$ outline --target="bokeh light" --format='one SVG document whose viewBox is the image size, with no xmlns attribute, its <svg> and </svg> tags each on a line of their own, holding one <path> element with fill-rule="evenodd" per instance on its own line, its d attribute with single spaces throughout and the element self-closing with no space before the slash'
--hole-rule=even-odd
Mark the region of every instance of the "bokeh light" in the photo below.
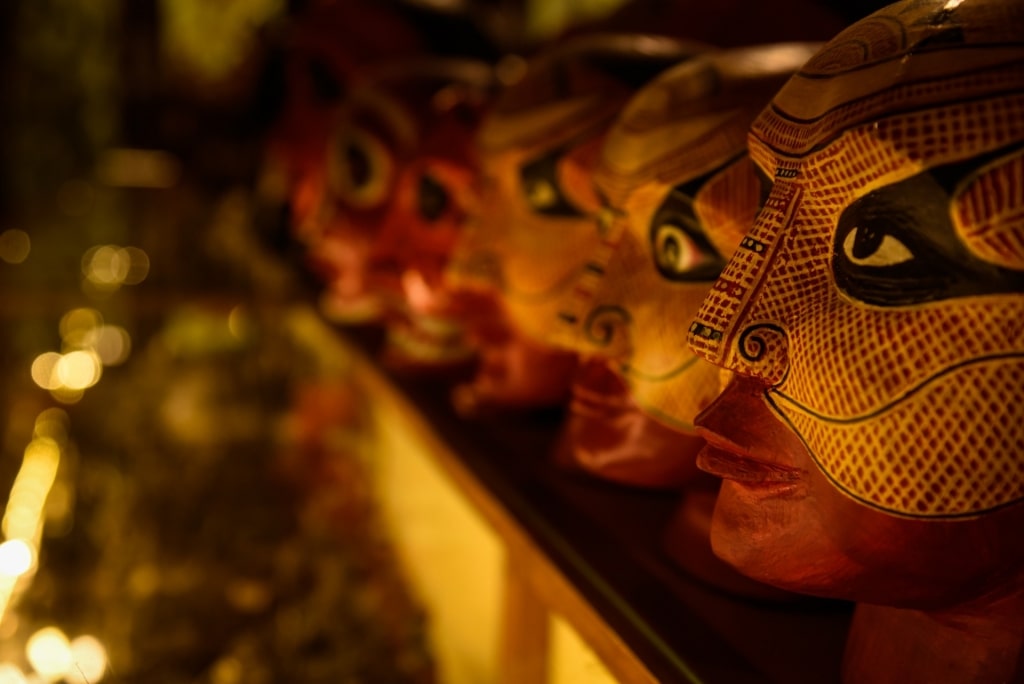
<svg viewBox="0 0 1024 684">
<path fill-rule="evenodd" d="M 143 281 L 149 273 L 150 261 L 146 252 L 136 247 L 123 247 L 110 244 L 93 246 L 84 253 L 81 262 L 81 269 L 87 283 L 100 292 L 111 292 L 118 289 L 122 284 L 134 285 Z"/>
<path fill-rule="evenodd" d="M 61 318 L 59 325 L 59 330 L 63 339 L 67 340 L 76 336 L 84 334 L 102 325 L 104 321 L 102 314 L 97 309 L 86 307 L 79 307 L 66 312 Z"/>
<path fill-rule="evenodd" d="M 102 365 L 97 354 L 91 351 L 77 350 L 61 356 L 55 367 L 55 373 L 62 386 L 71 390 L 83 390 L 94 385 L 100 379 L 102 372 Z"/>
<path fill-rule="evenodd" d="M 33 436 L 37 438 L 42 437 L 48 437 L 58 444 L 66 443 L 67 437 L 67 432 L 70 425 L 70 420 L 66 411 L 56 407 L 51 407 L 40 412 L 36 418 L 34 426 Z"/>
<path fill-rule="evenodd" d="M 49 390 L 55 390 L 61 387 L 61 382 L 56 372 L 56 368 L 62 357 L 58 352 L 46 352 L 36 357 L 31 366 L 31 376 L 35 384 L 41 388 Z"/>
<path fill-rule="evenodd" d="M 147 277 L 150 267 L 150 259 L 146 252 L 136 247 L 129 246 L 123 248 L 123 252 L 128 261 L 128 270 L 123 283 L 130 285 L 134 285 L 140 283 Z"/>
<path fill-rule="evenodd" d="M 10 539 L 0 544 L 0 575 L 18 577 L 27 573 L 32 569 L 35 561 L 35 552 L 32 546 L 22 539 Z"/>
<path fill-rule="evenodd" d="M 29 638 L 26 647 L 26 655 L 34 670 L 44 679 L 51 682 L 58 681 L 67 674 L 71 672 L 74 664 L 70 644 L 68 638 L 59 628 L 50 626 L 39 630 Z"/>
<path fill-rule="evenodd" d="M 0 684 L 28 684 L 28 681 L 21 669 L 10 663 L 2 663 L 0 666 Z"/>
<path fill-rule="evenodd" d="M 107 670 L 108 658 L 106 649 L 98 639 L 90 635 L 81 635 L 71 641 L 70 646 L 73 666 L 71 670 L 64 678 L 71 684 L 94 684 L 103 678 Z"/>
<path fill-rule="evenodd" d="M 83 338 L 83 345 L 94 352 L 104 366 L 114 366 L 122 363 L 128 358 L 131 348 L 131 340 L 129 335 L 123 327 L 111 325 L 106 325 L 93 329 Z"/>
<path fill-rule="evenodd" d="M 20 539 L 29 540 L 35 538 L 41 522 L 43 506 L 55 479 L 60 460 L 60 446 L 51 438 L 36 438 L 31 441 L 25 450 L 22 465 L 12 486 L 2 524 L 3 533 L 9 539 Z"/>
<path fill-rule="evenodd" d="M 31 242 L 28 234 L 24 231 L 17 229 L 9 229 L 0 234 L 0 259 L 10 264 L 20 264 L 26 260 L 31 250 Z"/>
</svg>

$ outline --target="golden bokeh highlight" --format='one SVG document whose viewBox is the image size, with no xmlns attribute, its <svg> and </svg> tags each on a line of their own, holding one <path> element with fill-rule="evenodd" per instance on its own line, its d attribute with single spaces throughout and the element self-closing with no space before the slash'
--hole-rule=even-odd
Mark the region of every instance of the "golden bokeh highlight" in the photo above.
<svg viewBox="0 0 1024 684">
<path fill-rule="evenodd" d="M 62 355 L 55 368 L 55 372 L 62 386 L 71 390 L 83 390 L 96 384 L 102 375 L 102 365 L 96 352 L 81 350 Z"/>
<path fill-rule="evenodd" d="M 67 405 L 71 405 L 80 401 L 84 395 L 84 390 L 78 389 L 72 389 L 62 386 L 50 391 L 51 396 L 60 403 Z"/>
<path fill-rule="evenodd" d="M 111 325 L 103 325 L 88 332 L 83 341 L 85 346 L 94 352 L 104 366 L 114 366 L 122 363 L 130 356 L 131 346 L 131 340 L 129 335 L 123 327 Z"/>
<path fill-rule="evenodd" d="M 0 666 L 0 684 L 28 684 L 28 680 L 20 668 L 10 663 L 2 663 Z"/>
<path fill-rule="evenodd" d="M 26 260 L 31 250 L 31 241 L 27 233 L 19 229 L 9 229 L 0 234 L 0 260 L 10 264 L 20 264 Z"/>
<path fill-rule="evenodd" d="M 26 646 L 26 656 L 37 674 L 44 680 L 50 682 L 56 682 L 72 671 L 74 664 L 70 643 L 66 635 L 59 628 L 51 626 L 39 630 L 28 639 Z"/>
<path fill-rule="evenodd" d="M 61 383 L 56 373 L 56 368 L 63 355 L 56 352 L 45 352 L 35 358 L 31 366 L 31 376 L 34 383 L 42 389 L 51 390 L 55 390 L 61 387 Z"/>
<path fill-rule="evenodd" d="M 59 444 L 66 442 L 68 430 L 70 422 L 67 412 L 60 408 L 52 407 L 39 412 L 34 425 L 33 437 L 37 438 L 42 437 L 47 437 L 52 439 Z"/>
<path fill-rule="evenodd" d="M 123 327 L 104 324 L 102 314 L 95 309 L 83 307 L 70 310 L 61 318 L 60 327 L 63 353 L 45 352 L 35 358 L 31 367 L 31 376 L 36 385 L 51 392 L 53 397 L 66 404 L 74 403 L 82 398 L 84 390 L 96 384 L 101 379 L 103 367 L 122 364 L 131 353 L 131 337 Z"/>
<path fill-rule="evenodd" d="M 34 438 L 25 449 L 21 467 L 12 486 L 2 524 L 2 530 L 6 539 L 34 540 L 38 535 L 42 519 L 42 513 L 46 498 L 57 474 L 61 453 L 59 445 L 52 438 Z"/>
<path fill-rule="evenodd" d="M 94 684 L 102 679 L 106 673 L 108 664 L 108 657 L 106 649 L 98 639 L 90 635 L 81 635 L 71 641 L 70 645 L 73 667 L 65 676 L 65 680 L 70 684 Z"/>
<path fill-rule="evenodd" d="M 102 314 L 97 309 L 86 307 L 71 309 L 62 316 L 59 323 L 59 330 L 62 338 L 66 340 L 76 335 L 84 334 L 89 331 L 102 325 L 104 321 Z"/>
<path fill-rule="evenodd" d="M 100 291 L 113 291 L 124 285 L 134 285 L 143 281 L 149 273 L 150 261 L 146 252 L 136 247 L 125 247 L 109 244 L 92 246 L 83 255 L 81 262 L 81 270 L 88 283 Z"/>
<path fill-rule="evenodd" d="M 11 577 L 19 577 L 27 573 L 33 568 L 35 561 L 35 550 L 29 543 L 22 539 L 10 539 L 0 544 L 0 575 Z"/>
</svg>

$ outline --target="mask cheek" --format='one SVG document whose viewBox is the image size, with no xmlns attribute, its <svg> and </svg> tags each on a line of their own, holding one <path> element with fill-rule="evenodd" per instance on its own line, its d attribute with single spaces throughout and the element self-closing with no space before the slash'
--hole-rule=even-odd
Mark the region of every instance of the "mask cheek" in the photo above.
<svg viewBox="0 0 1024 684">
<path fill-rule="evenodd" d="M 915 391 L 877 413 L 852 421 L 823 418 L 780 396 L 779 408 L 806 443 L 817 465 L 842 492 L 868 506 L 899 515 L 928 518 L 976 515 L 1024 498 L 1024 463 L 1018 458 L 1024 441 L 1024 419 L 1020 409 L 1024 402 L 1024 360 L 978 359 L 938 374 Z"/>
</svg>

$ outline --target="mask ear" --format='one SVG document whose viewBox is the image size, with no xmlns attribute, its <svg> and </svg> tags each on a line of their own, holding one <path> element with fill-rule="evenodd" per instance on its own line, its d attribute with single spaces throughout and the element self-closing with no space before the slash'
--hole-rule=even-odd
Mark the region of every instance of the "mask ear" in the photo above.
<svg viewBox="0 0 1024 684">
<path fill-rule="evenodd" d="M 984 167 L 955 192 L 952 206 L 953 220 L 958 235 L 970 251 L 982 259 L 1007 269 L 1024 271 L 1024 146 Z"/>
</svg>

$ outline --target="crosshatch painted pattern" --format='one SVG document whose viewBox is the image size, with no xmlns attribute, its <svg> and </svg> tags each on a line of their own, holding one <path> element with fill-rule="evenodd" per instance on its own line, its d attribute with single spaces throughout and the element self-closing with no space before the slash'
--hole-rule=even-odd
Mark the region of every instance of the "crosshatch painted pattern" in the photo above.
<svg viewBox="0 0 1024 684">
<path fill-rule="evenodd" d="M 801 437 L 818 466 L 843 492 L 872 506 L 907 516 L 960 516 L 977 514 L 1024 498 L 1024 298 L 1018 284 L 1006 291 L 889 306 L 865 303 L 836 282 L 837 225 L 842 212 L 856 200 L 928 170 L 1007 148 L 1007 154 L 961 182 L 949 199 L 948 214 L 963 245 L 977 258 L 1020 274 L 1024 271 L 1024 209 L 1020 146 L 1024 141 L 1024 57 L 1022 49 L 971 50 L 958 40 L 995 41 L 999 36 L 961 36 L 947 45 L 935 44 L 916 80 L 843 102 L 836 94 L 864 91 L 864 80 L 879 74 L 872 64 L 890 69 L 906 40 L 886 41 L 876 33 L 858 62 L 849 52 L 804 68 L 804 76 L 813 73 L 822 95 L 791 106 L 814 117 L 802 118 L 784 109 L 795 100 L 781 97 L 753 124 L 750 142 L 752 159 L 776 181 L 769 201 L 703 305 L 691 329 L 690 344 L 704 358 L 770 384 L 765 397 Z M 911 15 L 874 24 L 914 31 Z M 874 122 L 870 118 L 888 109 L 896 113 Z M 825 87 L 826 76 L 841 86 Z"/>
</svg>

